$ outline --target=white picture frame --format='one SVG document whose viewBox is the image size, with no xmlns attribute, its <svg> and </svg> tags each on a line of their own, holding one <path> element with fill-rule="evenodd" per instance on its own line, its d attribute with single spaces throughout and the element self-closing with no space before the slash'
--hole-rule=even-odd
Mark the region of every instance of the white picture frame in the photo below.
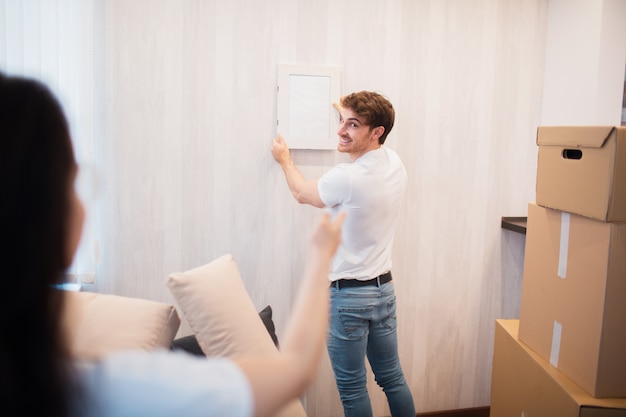
<svg viewBox="0 0 626 417">
<path fill-rule="evenodd" d="M 339 114 L 332 104 L 340 101 L 340 69 L 335 67 L 279 64 L 278 68 L 277 107 L 277 133 L 282 134 L 291 149 L 305 149 L 332 150 L 336 149 L 337 143 L 336 131 L 339 119 Z"/>
</svg>

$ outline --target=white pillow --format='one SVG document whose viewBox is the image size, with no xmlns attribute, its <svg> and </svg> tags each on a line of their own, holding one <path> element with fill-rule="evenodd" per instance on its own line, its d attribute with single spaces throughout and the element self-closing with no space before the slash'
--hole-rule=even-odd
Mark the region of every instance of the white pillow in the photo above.
<svg viewBox="0 0 626 417">
<path fill-rule="evenodd" d="M 226 254 L 203 266 L 184 272 L 171 274 L 168 278 L 167 284 L 196 337 L 199 345 L 206 356 L 215 356 L 236 357 L 253 354 L 279 355 L 278 351 L 256 310 L 246 290 L 232 255 Z M 279 412 L 276 417 L 290 417 L 307 416 L 299 400 L 294 400 Z"/>
<path fill-rule="evenodd" d="M 138 349 L 150 350 L 158 348 L 169 348 L 180 326 L 180 318 L 174 306 L 169 304 L 149 300 L 98 293 L 65 291 L 65 303 L 63 321 L 66 336 L 70 338 L 70 348 L 73 355 L 86 359 L 97 359 L 113 351 L 124 349 Z"/>
</svg>

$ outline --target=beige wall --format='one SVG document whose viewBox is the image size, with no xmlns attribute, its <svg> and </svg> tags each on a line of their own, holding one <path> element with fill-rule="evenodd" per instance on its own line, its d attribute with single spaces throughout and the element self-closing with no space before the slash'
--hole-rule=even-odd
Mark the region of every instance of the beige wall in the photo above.
<svg viewBox="0 0 626 417">
<path fill-rule="evenodd" d="M 275 133 L 277 64 L 282 63 L 341 66 L 341 91 L 375 90 L 387 95 L 396 107 L 397 121 L 386 145 L 398 151 L 408 169 L 409 185 L 395 244 L 393 271 L 397 286 L 401 356 L 418 412 L 489 405 L 494 319 L 518 316 L 524 236 L 500 229 L 500 216 L 524 216 L 534 195 L 536 161 L 535 130 L 540 120 L 547 16 L 547 0 L 420 1 L 410 0 L 268 0 L 264 1 L 92 0 L 94 22 L 87 41 L 92 42 L 95 120 L 93 126 L 95 160 L 104 181 L 97 219 L 101 258 L 95 291 L 173 301 L 163 284 L 167 274 L 204 264 L 225 253 L 233 253 L 257 309 L 272 304 L 279 337 L 286 324 L 302 267 L 307 232 L 319 211 L 299 205 L 290 196 L 281 173 L 268 152 Z M 323 361 L 319 377 L 305 398 L 309 416 L 330 417 L 342 415 L 327 358 Z M 293 151 L 293 159 L 308 177 L 320 175 L 343 158 L 332 151 L 300 151 Z M 390 415 L 383 394 L 370 382 L 375 416 Z M 0 54 L 0 64 L 8 65 L 6 54 Z M 0 16 L 6 19 L 6 0 Z"/>
<path fill-rule="evenodd" d="M 624 22 L 626 15 L 626 2 L 622 0 L 550 0 L 548 10 L 548 28 L 546 36 L 546 56 L 541 123 L 545 125 L 619 125 L 621 120 L 621 105 L 623 97 L 624 69 L 626 62 L 626 26 Z"/>
</svg>

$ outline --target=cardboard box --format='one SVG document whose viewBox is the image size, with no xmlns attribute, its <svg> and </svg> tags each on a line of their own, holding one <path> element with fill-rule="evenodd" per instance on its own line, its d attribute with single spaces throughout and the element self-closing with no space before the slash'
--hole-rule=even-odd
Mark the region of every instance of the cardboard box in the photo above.
<svg viewBox="0 0 626 417">
<path fill-rule="evenodd" d="M 521 302 L 519 339 L 595 397 L 626 397 L 626 223 L 607 223 L 585 217 L 529 204 Z"/>
<path fill-rule="evenodd" d="M 490 417 L 626 417 L 626 398 L 612 399 L 600 399 L 591 397 L 586 392 L 517 339 L 519 320 L 496 320 L 496 326 L 492 375 Z"/>
<path fill-rule="evenodd" d="M 617 222 L 626 221 L 626 127 L 602 126 L 598 127 L 539 127 L 537 131 L 538 159 L 536 191 L 536 203 L 541 206 L 578 214 L 604 221 Z"/>
</svg>

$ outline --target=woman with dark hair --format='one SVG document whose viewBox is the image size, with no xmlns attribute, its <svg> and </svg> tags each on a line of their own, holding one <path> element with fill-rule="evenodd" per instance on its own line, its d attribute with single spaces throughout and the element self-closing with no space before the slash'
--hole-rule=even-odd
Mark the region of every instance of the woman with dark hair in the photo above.
<svg viewBox="0 0 626 417">
<path fill-rule="evenodd" d="M 71 357 L 61 326 L 64 293 L 53 286 L 63 281 L 63 272 L 70 265 L 80 239 L 85 210 L 73 187 L 77 169 L 67 123 L 60 104 L 45 86 L 33 80 L 0 75 L 0 189 L 3 195 L 0 213 L 1 263 L 5 277 L 0 295 L 0 322 L 4 335 L 0 340 L 0 406 L 3 414 L 14 416 L 46 415 L 51 416 L 119 416 L 123 415 L 176 416 L 269 416 L 303 393 L 314 377 L 320 360 L 328 327 L 329 299 L 327 273 L 340 239 L 344 213 L 332 221 L 326 213 L 322 216 L 310 239 L 309 254 L 297 302 L 278 355 L 270 357 L 255 357 L 233 360 L 225 358 L 199 358 L 183 353 L 166 351 L 118 353 L 95 363 L 82 362 Z"/>
<path fill-rule="evenodd" d="M 71 407 L 68 392 L 75 392 L 67 349 L 61 333 L 62 294 L 52 286 L 62 282 L 64 269 L 70 265 L 82 222 L 82 206 L 73 204 L 75 197 L 72 184 L 76 169 L 67 123 L 59 105 L 45 87 L 36 83 L 16 78 L 8 78 L 0 74 L 0 189 L 3 195 L 0 207 L 2 266 L 5 276 L 0 295 L 0 325 L 4 333 L 0 347 L 0 403 L 7 415 L 37 415 L 43 408 L 49 416 L 68 416 Z"/>
</svg>

